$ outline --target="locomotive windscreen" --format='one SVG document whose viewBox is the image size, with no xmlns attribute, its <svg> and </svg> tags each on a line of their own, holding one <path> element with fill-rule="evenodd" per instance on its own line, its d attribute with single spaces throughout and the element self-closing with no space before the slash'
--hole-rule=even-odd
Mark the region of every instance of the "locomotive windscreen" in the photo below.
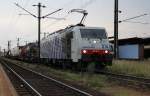
<svg viewBox="0 0 150 96">
<path fill-rule="evenodd" d="M 80 29 L 81 34 L 81 38 L 90 38 L 95 39 L 93 38 L 100 39 L 106 39 L 107 38 L 106 33 L 104 29 Z"/>
</svg>

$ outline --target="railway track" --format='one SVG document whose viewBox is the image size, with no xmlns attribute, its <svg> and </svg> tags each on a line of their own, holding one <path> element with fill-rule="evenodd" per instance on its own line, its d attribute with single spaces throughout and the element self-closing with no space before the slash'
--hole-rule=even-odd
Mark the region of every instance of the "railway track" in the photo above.
<svg viewBox="0 0 150 96">
<path fill-rule="evenodd" d="M 119 82 L 124 84 L 124 85 L 133 87 L 138 88 L 143 88 L 150 89 L 150 78 L 139 77 L 131 75 L 127 75 L 114 73 L 103 71 L 97 71 L 96 69 L 96 73 L 108 76 L 109 78 L 115 80 L 119 80 Z"/>
<path fill-rule="evenodd" d="M 4 69 L 10 78 L 19 95 L 22 96 L 92 96 L 92 95 L 88 93 L 83 91 L 70 86 L 54 79 L 43 75 L 39 73 L 35 72 L 34 71 L 23 68 L 22 67 L 11 63 L 3 60 L 1 60 L 2 66 L 3 64 Z"/>
</svg>

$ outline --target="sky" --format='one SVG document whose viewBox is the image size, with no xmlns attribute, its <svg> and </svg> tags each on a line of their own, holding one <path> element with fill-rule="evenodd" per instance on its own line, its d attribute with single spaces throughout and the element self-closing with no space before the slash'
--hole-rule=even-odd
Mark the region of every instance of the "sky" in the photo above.
<svg viewBox="0 0 150 96">
<path fill-rule="evenodd" d="M 26 41 L 28 42 L 32 42 L 37 40 L 38 35 L 37 26 L 37 19 L 32 16 L 28 15 L 18 15 L 21 14 L 26 14 L 26 12 L 14 5 L 16 4 L 13 3 L 17 3 L 32 13 L 36 15 L 37 15 L 37 7 L 35 7 L 31 6 L 39 3 L 39 2 L 46 6 L 46 8 L 42 8 L 42 16 L 57 10 L 61 8 L 63 8 L 64 9 L 48 17 L 62 18 L 66 18 L 62 20 L 57 20 L 48 18 L 42 19 L 41 28 L 41 37 L 44 37 L 43 32 L 51 33 L 60 29 L 67 27 L 68 25 L 72 25 L 77 24 L 81 20 L 82 14 L 76 13 L 72 13 L 68 14 L 68 12 L 72 9 L 82 9 L 87 10 L 88 14 L 84 23 L 86 26 L 99 27 L 103 27 L 107 30 L 108 36 L 113 36 L 114 31 L 114 0 L 1 0 L 0 3 L 0 42 L 1 50 L 5 48 L 7 48 L 7 44 L 8 40 L 11 40 L 11 48 L 15 47 L 17 44 L 17 38 L 20 38 L 20 45 L 24 45 Z M 144 14 L 149 14 L 144 16 L 128 21 L 130 22 L 125 22 L 119 23 L 119 38 L 141 37 L 150 37 L 150 8 L 149 3 L 150 5 L 150 0 L 119 0 L 119 9 L 122 13 L 119 13 L 119 20 L 123 20 Z"/>
</svg>

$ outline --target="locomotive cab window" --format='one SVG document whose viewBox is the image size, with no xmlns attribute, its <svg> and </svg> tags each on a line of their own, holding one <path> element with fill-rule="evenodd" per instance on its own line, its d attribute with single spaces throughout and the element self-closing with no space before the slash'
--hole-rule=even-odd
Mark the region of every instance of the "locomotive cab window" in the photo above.
<svg viewBox="0 0 150 96">
<path fill-rule="evenodd" d="M 81 37 L 81 38 L 85 38 L 94 39 L 94 38 L 99 39 L 107 39 L 106 33 L 104 29 L 80 29 Z"/>
</svg>

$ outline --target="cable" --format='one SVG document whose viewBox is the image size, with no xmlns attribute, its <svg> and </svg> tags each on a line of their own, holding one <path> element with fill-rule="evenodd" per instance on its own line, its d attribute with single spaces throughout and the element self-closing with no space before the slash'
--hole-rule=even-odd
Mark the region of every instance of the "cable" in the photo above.
<svg viewBox="0 0 150 96">
<path fill-rule="evenodd" d="M 134 23 L 145 24 L 145 25 L 150 23 L 145 22 L 141 22 L 129 21 L 125 21 L 123 22 Z"/>
<path fill-rule="evenodd" d="M 133 19 L 135 19 L 141 17 L 148 15 L 149 14 L 143 14 L 141 15 L 140 15 L 133 17 L 120 21 L 123 22 Z"/>
<path fill-rule="evenodd" d="M 80 7 L 82 9 L 87 7 L 97 1 L 98 0 L 90 0 L 86 2 Z"/>
<path fill-rule="evenodd" d="M 63 5 L 62 5 L 61 9 L 62 7 L 64 11 L 65 9 L 65 8 L 70 6 L 75 3 L 72 3 L 76 0 L 70 0 L 70 1 L 66 3 Z M 55 20 L 55 21 L 49 24 L 44 26 L 42 29 L 43 30 L 44 30 L 50 26 L 51 26 L 63 20 Z M 64 16 L 60 18 L 64 18 L 66 20 L 69 15 L 67 10 L 66 14 L 67 13 L 65 16 Z M 45 23 L 46 23 L 46 22 L 45 21 Z"/>
<path fill-rule="evenodd" d="M 31 1 L 32 0 L 27 0 L 24 6 L 25 9 Z"/>
<path fill-rule="evenodd" d="M 21 15 L 17 16 L 17 18 L 15 22 L 15 24 L 17 27 L 18 23 L 20 23 Z M 27 0 L 25 3 L 23 2 L 20 3 L 24 4 L 25 8 L 26 8 L 31 0 Z M 22 13 L 22 11 L 18 12 L 21 13 Z M 20 25 L 22 24 L 18 24 Z"/>
<path fill-rule="evenodd" d="M 90 0 L 86 2 L 81 6 L 78 8 L 82 9 L 85 8 L 97 1 L 98 0 Z M 48 28 L 53 25 L 54 25 L 59 22 L 60 22 L 60 20 L 58 21 L 59 20 L 55 21 L 50 24 L 45 26 L 44 29 L 47 28 Z M 68 13 L 67 15 L 66 15 L 63 17 L 61 18 L 65 18 L 67 21 L 67 19 L 69 15 Z M 73 0 L 70 2 L 67 3 L 72 3 L 73 5 L 72 1 L 73 3 Z M 83 3 L 83 2 L 82 1 L 82 3 Z"/>
</svg>

